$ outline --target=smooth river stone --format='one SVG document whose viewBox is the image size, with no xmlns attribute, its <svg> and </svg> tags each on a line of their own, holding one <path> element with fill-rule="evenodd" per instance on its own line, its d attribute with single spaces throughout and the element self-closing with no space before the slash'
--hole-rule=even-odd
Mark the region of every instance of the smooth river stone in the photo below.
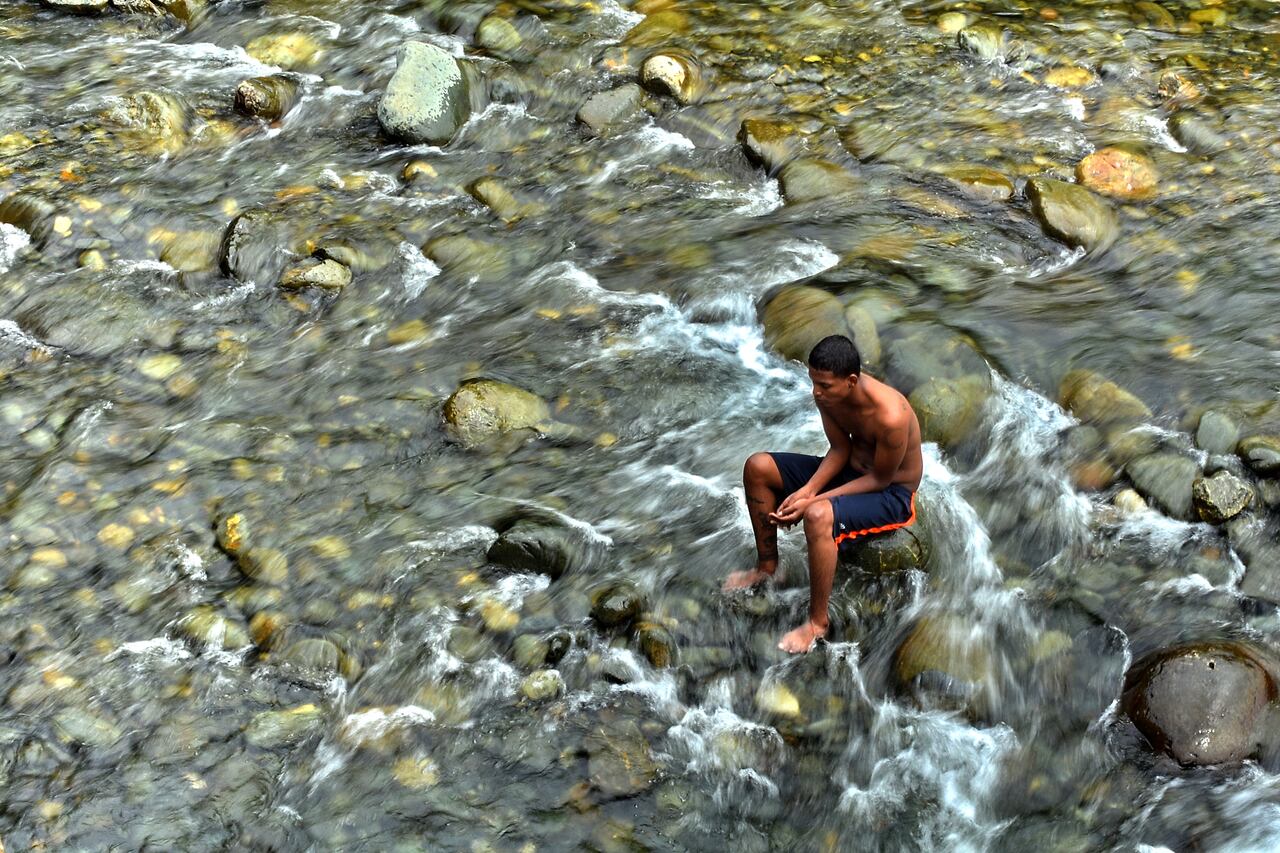
<svg viewBox="0 0 1280 853">
<path fill-rule="evenodd" d="M 397 140 L 413 143 L 445 144 L 449 141 L 470 115 L 470 83 L 459 61 L 443 49 L 421 42 L 409 42 L 402 47 L 397 59 L 397 70 L 389 82 L 377 109 L 379 122 L 388 136 Z"/>
</svg>

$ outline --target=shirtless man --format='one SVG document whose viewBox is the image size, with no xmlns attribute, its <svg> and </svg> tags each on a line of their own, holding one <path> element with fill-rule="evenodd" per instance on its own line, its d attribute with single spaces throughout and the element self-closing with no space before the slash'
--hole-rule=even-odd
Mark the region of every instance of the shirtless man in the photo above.
<svg viewBox="0 0 1280 853">
<path fill-rule="evenodd" d="M 901 393 L 874 378 L 861 374 L 860 356 L 850 339 L 839 335 L 824 338 L 810 352 L 808 361 L 814 399 L 831 447 L 824 457 L 787 453 L 755 453 L 745 462 L 744 474 L 746 502 L 755 537 L 758 557 L 756 569 L 731 574 L 723 585 L 726 590 L 747 588 L 771 579 L 778 566 L 777 528 L 803 521 L 808 547 L 811 598 L 808 622 L 784 635 L 778 646 L 789 653 L 807 652 L 828 632 L 828 609 L 839 549 L 857 538 L 908 526 L 915 521 L 914 496 L 923 475 L 920 429 L 915 413 Z"/>
</svg>

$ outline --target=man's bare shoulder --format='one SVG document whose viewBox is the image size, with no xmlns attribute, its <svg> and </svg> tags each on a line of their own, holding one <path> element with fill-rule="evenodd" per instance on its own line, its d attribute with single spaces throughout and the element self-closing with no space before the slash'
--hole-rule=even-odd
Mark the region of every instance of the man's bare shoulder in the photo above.
<svg viewBox="0 0 1280 853">
<path fill-rule="evenodd" d="M 901 392 L 884 382 L 871 377 L 871 381 L 875 383 L 872 387 L 877 404 L 875 408 L 877 420 L 882 428 L 889 430 L 896 429 L 909 425 L 915 416 L 908 400 Z"/>
</svg>

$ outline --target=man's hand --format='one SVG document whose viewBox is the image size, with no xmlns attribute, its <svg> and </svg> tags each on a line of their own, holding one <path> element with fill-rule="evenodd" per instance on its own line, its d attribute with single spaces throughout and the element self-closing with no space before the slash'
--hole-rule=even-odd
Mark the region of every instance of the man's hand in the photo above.
<svg viewBox="0 0 1280 853">
<path fill-rule="evenodd" d="M 803 516 L 805 510 L 815 497 L 813 491 L 803 487 L 789 496 L 781 503 L 775 512 L 770 514 L 769 520 L 780 526 L 788 527 L 800 521 Z"/>
</svg>

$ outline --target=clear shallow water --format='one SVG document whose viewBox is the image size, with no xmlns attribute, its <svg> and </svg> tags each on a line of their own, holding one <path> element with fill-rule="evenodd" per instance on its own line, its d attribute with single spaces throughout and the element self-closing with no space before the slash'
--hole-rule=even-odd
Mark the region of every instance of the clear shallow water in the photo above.
<svg viewBox="0 0 1280 853">
<path fill-rule="evenodd" d="M 9 849 L 612 849 L 1269 850 L 1278 828 L 1275 778 L 1255 767 L 1180 774 L 1152 762 L 1115 715 L 1121 674 L 1136 655 L 1184 637 L 1243 636 L 1274 646 L 1276 625 L 1239 598 L 1240 565 L 1215 529 L 1149 514 L 1121 519 L 1071 482 L 1070 418 L 1051 401 L 1068 368 L 1091 367 L 1143 396 L 1160 427 L 1181 436 L 1202 406 L 1237 404 L 1263 424 L 1276 395 L 1275 161 L 1275 25 L 1268 5 L 1235 4 L 1225 26 L 1182 33 L 1135 25 L 1132 4 L 1072 4 L 1051 17 L 1008 3 L 968 8 L 1024 45 L 1021 57 L 987 64 L 960 51 L 927 4 L 676 4 L 689 26 L 668 41 L 697 55 L 718 85 L 700 106 L 659 114 L 612 139 L 588 139 L 572 122 L 582 99 L 623 79 L 618 42 L 641 17 L 613 4 L 541 8 L 542 47 L 503 59 L 523 96 L 479 112 L 447 148 L 394 146 L 380 137 L 373 112 L 401 41 L 413 36 L 480 57 L 468 34 L 487 8 L 315 3 L 220 4 L 189 29 L 136 17 L 86 19 L 0 2 L 0 130 L 25 138 L 5 147 L 0 190 L 40 192 L 69 216 L 71 237 L 44 241 L 0 225 L 4 609 L 0 760 L 6 792 L 0 835 Z M 756 305 L 774 286 L 821 274 L 830 288 L 873 304 L 886 349 L 913 333 L 968 335 L 994 372 L 996 390 L 970 443 L 952 455 L 928 447 L 925 489 L 935 549 L 926 574 L 840 580 L 836 642 L 801 660 L 783 660 L 773 643 L 805 609 L 802 542 L 784 539 L 785 584 L 761 599 L 724 599 L 719 579 L 752 558 L 738 477 L 753 450 L 821 448 L 804 373 L 765 348 Z M 1085 257 L 1046 238 L 1023 204 L 975 203 L 941 181 L 935 166 L 982 162 L 1012 177 L 1065 173 L 1096 144 L 1140 143 L 1162 175 L 1157 201 L 1121 208 L 1123 237 L 1110 252 Z M 889 121 L 909 150 L 855 167 L 866 191 L 838 201 L 784 207 L 777 183 L 746 161 L 733 134 L 745 115 L 788 116 L 841 130 L 853 121 Z M 375 258 L 338 297 L 286 299 L 273 284 L 177 270 L 169 245 L 192 245 L 254 206 L 276 214 L 294 246 L 352 244 Z M 931 613 L 956 615 L 991 662 L 976 715 L 920 709 L 893 689 L 893 652 L 914 621 Z M 544 396 L 579 438 L 525 442 L 506 453 L 468 452 L 446 440 L 439 409 L 462 378 L 496 376 Z M 555 581 L 491 571 L 483 555 L 513 505 L 555 514 L 592 554 L 588 570 Z M 300 75 L 301 103 L 276 127 L 234 116 L 230 96 L 240 79 L 274 70 L 243 50 L 258 35 L 290 31 L 309 33 L 323 51 Z M 681 669 L 653 669 L 630 640 L 591 627 L 588 593 L 617 577 L 635 581 L 678 642 Z M 1192 78 L 1232 146 L 1213 158 L 1189 154 L 1169 136 L 1158 83 L 1169 68 Z M 143 88 L 183 99 L 186 136 L 168 153 L 124 139 L 98 116 Z M 214 544 L 215 518 L 240 511 L 290 560 L 284 584 L 251 584 Z M 569 629 L 562 699 L 538 705 L 521 699 L 516 636 Z M 632 796 L 611 796 L 589 785 L 599 732 L 648 751 L 655 778 Z M 246 627 L 258 613 L 278 614 L 288 644 L 324 637 L 348 664 L 306 673 L 256 646 Z M 508 227 L 462 188 L 491 174 L 544 209 Z M 448 233 L 491 243 L 490 265 L 468 271 L 426 259 L 417 247 Z M 1099 81 L 1079 95 L 1039 84 L 1046 68 L 1085 63 Z M 259 738 L 258 715 L 287 709 L 310 722 L 292 743 Z M 756 698 L 776 684 L 800 694 L 801 717 L 777 719 Z M 485 601 L 517 611 L 515 629 L 484 629 Z M 196 642 L 186 625 L 207 611 L 228 621 Z M 435 177 L 401 178 L 411 161 L 429 163 Z M 450 643 L 459 628 L 478 629 L 475 646 Z"/>
</svg>

